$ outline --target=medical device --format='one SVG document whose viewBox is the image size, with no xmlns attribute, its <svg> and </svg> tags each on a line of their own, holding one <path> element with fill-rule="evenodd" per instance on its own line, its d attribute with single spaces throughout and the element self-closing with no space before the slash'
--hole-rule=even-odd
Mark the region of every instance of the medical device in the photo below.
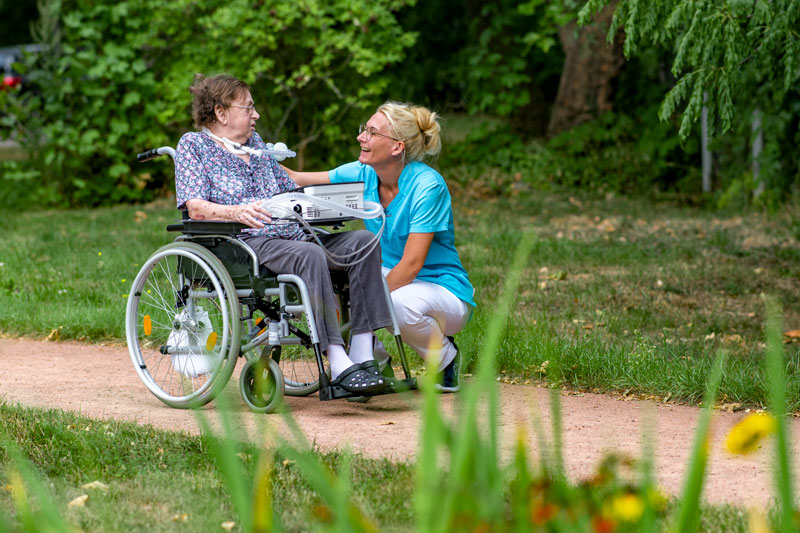
<svg viewBox="0 0 800 533">
<path fill-rule="evenodd" d="M 364 201 L 364 182 L 352 182 L 350 183 L 310 185 L 298 188 L 292 191 L 276 195 L 264 202 L 262 206 L 273 213 L 273 220 L 296 220 L 299 216 L 311 223 L 322 224 L 334 224 L 357 218 L 368 219 L 379 217 L 382 210 L 379 204 Z"/>
<path fill-rule="evenodd" d="M 279 142 L 274 144 L 270 143 L 266 143 L 266 149 L 254 149 L 233 141 L 227 138 L 218 136 L 214 134 L 206 127 L 201 130 L 211 138 L 222 143 L 225 148 L 232 153 L 238 155 L 243 155 L 248 154 L 254 156 L 260 156 L 267 155 L 271 156 L 277 161 L 282 161 L 288 157 L 295 157 L 296 153 L 288 148 L 285 143 Z"/>
<path fill-rule="evenodd" d="M 325 251 L 329 258 L 334 264 L 344 267 L 355 265 L 364 259 L 378 245 L 385 226 L 385 216 L 383 208 L 380 203 L 363 200 L 364 182 L 354 182 L 352 183 L 316 185 L 302 187 L 294 191 L 278 194 L 262 202 L 262 207 L 271 213 L 273 219 L 285 223 L 293 221 L 299 222 Z M 325 248 L 311 224 L 335 224 L 354 219 L 373 219 L 380 217 L 382 221 L 380 229 L 363 248 L 351 254 L 343 255 L 334 254 Z M 349 263 L 338 262 L 362 254 L 361 258 Z"/>
</svg>

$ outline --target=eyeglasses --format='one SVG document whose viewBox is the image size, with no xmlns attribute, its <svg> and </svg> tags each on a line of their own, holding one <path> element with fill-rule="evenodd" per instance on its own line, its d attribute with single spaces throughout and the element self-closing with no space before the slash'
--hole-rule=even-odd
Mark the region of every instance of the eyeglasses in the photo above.
<svg viewBox="0 0 800 533">
<path fill-rule="evenodd" d="M 368 141 L 375 135 L 386 137 L 399 142 L 403 142 L 401 140 L 386 134 L 381 133 L 377 131 L 374 127 L 368 127 L 364 124 L 359 124 L 359 135 L 366 132 L 365 140 Z"/>
<path fill-rule="evenodd" d="M 241 108 L 246 110 L 248 114 L 252 114 L 256 109 L 255 105 L 251 104 L 247 106 L 232 104 L 230 104 L 229 107 L 234 107 Z"/>
</svg>

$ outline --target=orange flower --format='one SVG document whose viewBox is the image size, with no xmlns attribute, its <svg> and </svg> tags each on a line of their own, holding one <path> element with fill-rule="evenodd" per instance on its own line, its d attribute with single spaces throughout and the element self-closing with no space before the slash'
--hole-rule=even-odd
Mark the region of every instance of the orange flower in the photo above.
<svg viewBox="0 0 800 533">
<path fill-rule="evenodd" d="M 315 518 L 321 522 L 326 523 L 333 523 L 333 516 L 331 511 L 329 507 L 323 504 L 317 504 L 312 507 L 312 514 Z"/>
<path fill-rule="evenodd" d="M 613 533 L 616 529 L 616 525 L 615 521 L 610 518 L 605 517 L 598 515 L 592 517 L 591 523 L 592 525 L 592 531 L 595 533 Z"/>
<path fill-rule="evenodd" d="M 559 509 L 555 504 L 545 503 L 531 508 L 531 522 L 536 525 L 544 525 L 552 519 L 558 514 Z"/>
</svg>

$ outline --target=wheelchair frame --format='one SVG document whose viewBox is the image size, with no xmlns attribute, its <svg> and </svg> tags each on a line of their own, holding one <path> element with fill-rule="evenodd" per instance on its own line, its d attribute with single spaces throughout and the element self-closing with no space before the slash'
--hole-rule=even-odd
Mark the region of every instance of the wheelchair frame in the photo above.
<svg viewBox="0 0 800 533">
<path fill-rule="evenodd" d="M 232 222 L 213 222 L 184 219 L 181 223 L 167 225 L 167 231 L 182 232 L 173 242 L 159 249 L 145 262 L 133 283 L 126 312 L 126 329 L 129 351 L 137 373 L 151 392 L 168 405 L 179 408 L 194 408 L 208 403 L 227 385 L 239 356 L 247 359 L 240 376 L 240 389 L 244 402 L 252 411 L 269 413 L 277 410 L 285 394 L 301 396 L 318 391 L 322 401 L 359 396 L 331 383 L 325 368 L 307 286 L 301 278 L 292 274 L 275 274 L 262 267 L 253 249 L 238 237 L 246 225 Z M 316 380 L 298 381 L 285 376 L 281 364 L 281 347 L 297 345 L 313 349 L 316 363 Z M 416 389 L 416 380 L 411 378 L 390 293 L 384 279 L 384 291 L 392 317 L 392 327 L 404 375 L 403 379 L 388 378 L 392 384 L 378 395 Z M 345 272 L 331 271 L 331 277 L 339 302 L 343 338 L 349 338 L 349 288 Z M 139 161 L 146 161 L 165 154 L 176 157 L 172 147 L 163 147 L 139 154 Z M 343 220 L 325 223 L 339 227 Z"/>
</svg>

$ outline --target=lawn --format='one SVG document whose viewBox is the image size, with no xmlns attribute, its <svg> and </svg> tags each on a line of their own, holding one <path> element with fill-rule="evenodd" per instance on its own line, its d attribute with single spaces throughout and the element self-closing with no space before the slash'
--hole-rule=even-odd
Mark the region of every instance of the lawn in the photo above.
<svg viewBox="0 0 800 533">
<path fill-rule="evenodd" d="M 501 340 L 498 363 L 503 380 L 517 382 L 544 380 L 577 389 L 615 392 L 694 402 L 700 400 L 711 359 L 719 349 L 730 354 L 721 385 L 721 401 L 734 409 L 744 405 L 766 405 L 762 364 L 764 348 L 764 295 L 776 295 L 783 306 L 785 331 L 800 329 L 800 253 L 797 208 L 788 207 L 779 214 L 719 212 L 637 199 L 520 190 L 510 198 L 489 194 L 483 180 L 472 183 L 451 183 L 455 206 L 458 248 L 476 290 L 477 310 L 458 341 L 472 369 L 516 245 L 527 231 L 534 238 L 533 252 L 526 264 L 507 332 Z M 9 213 L 0 223 L 5 242 L 0 254 L 0 330 L 5 334 L 100 342 L 124 342 L 125 305 L 130 284 L 143 261 L 155 250 L 175 237 L 163 229 L 179 216 L 169 199 L 142 206 Z M 800 410 L 800 379 L 798 345 L 786 336 L 789 406 L 792 411 Z"/>
<path fill-rule="evenodd" d="M 522 193 L 515 200 L 487 196 L 478 183 L 474 188 L 454 184 L 459 248 L 477 291 L 478 310 L 458 341 L 474 370 L 491 338 L 506 302 L 499 297 L 520 240 L 532 238 L 532 253 L 524 264 L 514 296 L 507 329 L 498 341 L 497 364 L 506 381 L 547 381 L 563 387 L 648 395 L 695 403 L 702 397 L 715 354 L 721 349 L 729 353 L 720 384 L 720 402 L 730 408 L 767 403 L 764 367 L 764 295 L 776 295 L 784 308 L 784 332 L 798 327 L 796 276 L 799 268 L 792 212 L 770 217 L 760 213 L 726 214 L 621 198 Z M 207 437 L 193 437 L 117 422 L 87 420 L 72 414 L 0 405 L 0 428 L 32 462 L 36 474 L 25 479 L 47 479 L 49 497 L 67 522 L 87 530 L 127 531 L 132 529 L 201 531 L 218 522 L 239 530 L 241 517 L 229 475 Z M 5 334 L 82 340 L 88 342 L 124 342 L 123 319 L 128 287 L 140 264 L 157 248 L 173 238 L 163 228 L 177 216 L 168 199 L 150 205 L 84 210 L 15 213 L 1 221 L 7 244 L 0 253 L 0 330 Z M 413 530 L 424 461 L 436 460 L 436 454 L 423 456 L 419 465 L 345 457 L 339 454 L 314 454 L 315 460 L 331 471 L 347 472 L 354 502 L 372 522 L 385 530 Z M 267 462 L 274 511 L 289 531 L 321 528 L 329 518 L 318 488 L 287 451 L 272 451 Z M 474 440 L 460 456 L 458 432 L 476 429 L 461 420 L 460 426 L 436 431 L 454 461 L 489 461 L 495 479 L 503 470 Z M 701 507 L 701 530 L 746 531 L 747 513 L 735 507 Z M 0 516 L 10 517 L 12 530 L 21 523 L 17 459 L 8 462 L 1 481 L 10 489 L 0 495 Z M 785 335 L 789 410 L 798 411 L 798 349 Z M 250 476 L 257 476 L 256 457 L 261 451 L 233 443 L 238 453 L 226 454 Z M 597 498 L 603 488 L 553 487 L 552 497 L 566 497 L 586 513 L 595 512 L 568 498 Z M 481 473 L 454 465 L 453 474 L 467 475 L 469 483 L 485 483 Z M 675 516 L 681 503 L 673 500 L 658 516 Z M 84 494 L 90 498 L 84 506 L 66 505 Z M 607 496 L 614 499 L 626 486 L 614 484 Z M 520 480 L 518 463 L 504 477 Z M 426 408 L 423 417 L 427 425 L 438 416 Z M 438 491 L 438 473 L 432 480 L 426 491 Z M 84 487 L 100 480 L 107 488 Z M 540 509 L 525 499 L 525 509 Z"/>
</svg>

